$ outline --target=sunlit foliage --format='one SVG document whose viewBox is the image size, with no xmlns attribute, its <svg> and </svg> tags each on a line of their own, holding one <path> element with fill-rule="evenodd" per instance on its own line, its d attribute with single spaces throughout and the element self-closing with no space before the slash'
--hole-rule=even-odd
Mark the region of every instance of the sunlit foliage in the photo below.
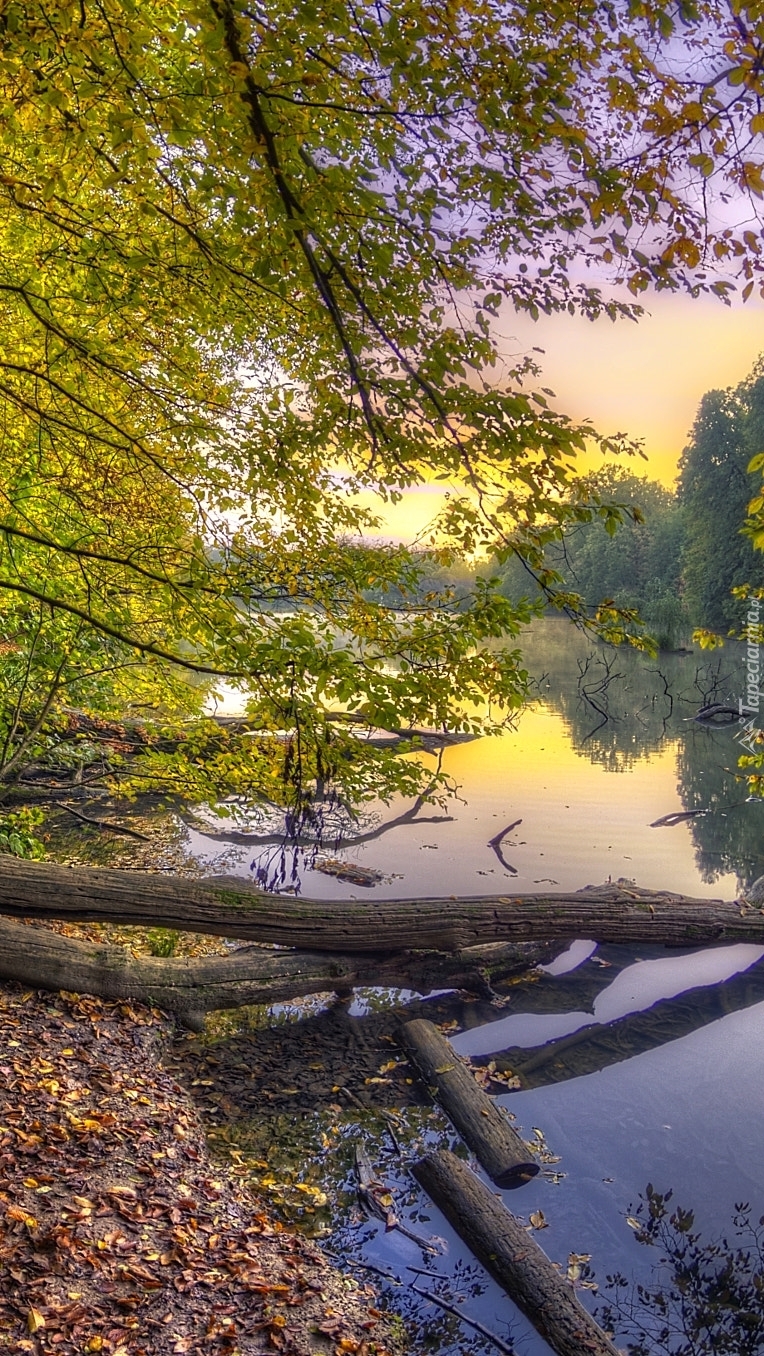
<svg viewBox="0 0 764 1356">
<path fill-rule="evenodd" d="M 0 761 L 8 781 L 56 735 L 65 705 L 144 716 L 162 727 L 200 709 L 202 684 L 228 682 L 246 696 L 252 728 L 280 735 L 267 746 L 224 748 L 206 790 L 234 785 L 273 794 L 286 755 L 301 777 L 339 777 L 358 759 L 325 713 L 346 710 L 370 724 L 478 726 L 485 701 L 499 721 L 522 702 L 526 681 L 515 650 L 499 646 L 528 617 L 483 580 L 465 604 L 415 593 L 422 554 L 370 544 L 371 519 L 352 492 L 373 489 L 383 500 L 424 479 L 444 477 L 453 491 L 434 540 L 435 565 L 478 550 L 523 557 L 557 605 L 575 612 L 581 603 L 544 564 L 544 547 L 570 519 L 598 516 L 613 530 L 621 516 L 573 466 L 586 434 L 552 409 L 528 358 L 496 364 L 501 307 L 627 316 L 648 286 L 726 293 L 738 275 L 749 291 L 760 273 L 759 235 L 730 225 L 724 195 L 762 197 L 761 20 L 754 9 L 719 6 L 405 1 L 394 6 L 179 0 L 6 0 L 0 7 L 0 601 L 3 629 Z M 211 760 L 202 734 L 196 754 L 166 781 L 200 790 Z M 616 640 L 632 625 L 611 606 L 595 619 Z M 395 786 L 399 765 L 388 757 L 377 784 Z M 606 276 L 629 289 L 616 300 Z"/>
</svg>

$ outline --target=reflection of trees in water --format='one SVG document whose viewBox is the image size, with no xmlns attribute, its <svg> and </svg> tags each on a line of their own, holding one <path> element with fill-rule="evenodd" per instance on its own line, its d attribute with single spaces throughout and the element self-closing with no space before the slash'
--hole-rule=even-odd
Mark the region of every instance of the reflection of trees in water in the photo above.
<svg viewBox="0 0 764 1356">
<path fill-rule="evenodd" d="M 759 961 L 742 974 L 736 974 L 722 983 L 698 986 L 673 997 L 658 1000 L 649 1007 L 600 1024 L 595 1020 L 572 1033 L 533 1047 L 511 1047 L 477 1058 L 477 1063 L 488 1064 L 492 1059 L 497 1069 L 517 1075 L 523 1089 L 563 1082 L 593 1073 L 675 1041 L 729 1014 L 761 1003 L 764 998 L 764 961 Z M 539 986 L 540 1011 L 557 1011 L 552 1005 L 558 996 L 568 1006 L 561 1010 L 594 1012 L 594 1000 L 590 995 L 605 988 L 613 970 L 594 972 L 584 966 L 582 976 L 575 972 L 566 984 L 548 982 Z M 598 956 L 619 968 L 619 953 L 623 957 L 623 948 L 599 947 Z M 521 989 L 512 1010 L 523 1011 L 523 994 Z M 626 955 L 633 961 L 633 952 Z"/>
<path fill-rule="evenodd" d="M 523 638 L 524 654 L 528 669 L 535 677 L 539 697 L 561 715 L 574 748 L 593 762 L 615 772 L 627 771 L 638 761 L 649 757 L 685 730 L 684 718 L 725 691 L 727 660 L 690 655 L 660 654 L 656 660 L 636 651 L 594 644 L 565 622 L 546 621 Z"/>
<path fill-rule="evenodd" d="M 250 866 L 256 882 L 262 889 L 282 893 L 299 893 L 303 871 L 314 869 L 320 856 L 327 850 L 335 851 L 362 846 L 404 826 L 451 822 L 454 816 L 446 814 L 425 814 L 437 789 L 434 783 L 398 814 L 382 820 L 378 814 L 361 814 L 335 796 L 305 797 L 298 814 L 273 810 L 256 831 L 231 827 L 218 831 L 188 814 L 185 822 L 216 842 L 253 848 L 256 854 Z M 367 884 L 363 878 L 354 883 Z"/>
<path fill-rule="evenodd" d="M 655 659 L 633 651 L 595 645 L 567 623 L 547 620 L 524 638 L 525 662 L 536 680 L 539 697 L 562 717 L 574 748 L 597 765 L 614 772 L 624 772 L 672 743 L 677 747 L 678 789 L 685 812 L 705 811 L 690 822 L 700 876 L 709 883 L 733 871 L 746 886 L 764 872 L 764 802 L 747 800 L 746 784 L 735 777 L 740 748 L 734 737 L 737 726 L 718 729 L 693 724 L 692 716 L 703 706 L 716 701 L 736 706 L 743 684 L 743 666 L 737 647 L 728 645 L 720 654 L 661 654 Z M 682 831 L 667 827 L 654 830 L 657 834 Z"/>
<path fill-rule="evenodd" d="M 686 811 L 707 811 L 693 819 L 691 829 L 696 851 L 697 864 L 703 880 L 710 883 L 727 872 L 736 872 L 744 888 L 764 872 L 764 802 L 747 798 L 747 785 L 735 776 L 740 747 L 734 738 L 734 729 L 717 731 L 690 725 L 679 743 L 677 753 L 678 789 Z"/>
<path fill-rule="evenodd" d="M 626 1337 L 630 1356 L 747 1356 L 760 1356 L 764 1349 L 764 1227 L 752 1221 L 750 1205 L 738 1205 L 732 1223 L 732 1236 L 705 1241 L 696 1230 L 693 1211 L 671 1205 L 672 1191 L 660 1194 L 649 1184 L 637 1209 L 628 1216 L 635 1226 L 635 1241 L 658 1251 L 652 1282 L 647 1285 L 636 1285 L 620 1274 L 607 1277 L 609 1301 L 597 1317 L 608 1329 L 615 1330 L 620 1344 Z"/>
<path fill-rule="evenodd" d="M 625 772 L 641 759 L 647 758 L 665 742 L 672 718 L 672 702 L 659 676 L 649 670 L 632 655 L 616 653 L 604 647 L 581 654 L 572 654 L 545 671 L 538 680 L 539 697 L 561 715 L 574 748 L 592 762 L 614 772 Z"/>
</svg>

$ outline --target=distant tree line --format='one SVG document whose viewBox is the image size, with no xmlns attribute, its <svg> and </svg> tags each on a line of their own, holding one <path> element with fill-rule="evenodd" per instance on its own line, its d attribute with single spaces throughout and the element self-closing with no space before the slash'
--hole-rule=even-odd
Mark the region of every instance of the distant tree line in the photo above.
<svg viewBox="0 0 764 1356">
<path fill-rule="evenodd" d="M 612 536 L 605 531 L 599 518 L 573 526 L 547 553 L 548 563 L 563 576 L 568 587 L 581 594 L 590 609 L 609 599 L 620 607 L 637 609 L 662 642 L 671 647 L 689 620 L 682 596 L 681 585 L 686 515 L 677 495 L 658 484 L 617 467 L 608 467 L 595 477 L 602 496 L 640 510 L 637 520 L 626 520 Z M 502 589 L 513 599 L 529 591 L 529 575 L 519 562 L 512 560 L 502 572 Z"/>
<path fill-rule="evenodd" d="M 627 520 L 613 536 L 603 531 L 598 519 L 568 527 L 562 542 L 548 550 L 549 561 L 592 608 L 609 597 L 619 606 L 637 608 L 664 647 L 671 648 L 691 627 L 703 627 L 724 633 L 742 627 L 744 606 L 730 591 L 739 584 L 764 585 L 762 559 L 745 530 L 749 503 L 759 491 L 760 476 L 747 471 L 751 458 L 764 451 L 764 359 L 760 359 L 750 376 L 735 388 L 711 391 L 704 395 L 680 464 L 675 492 L 621 467 L 608 467 L 595 477 L 603 499 L 617 501 L 642 510 L 636 520 Z M 502 589 L 509 597 L 534 596 L 533 581 L 520 561 L 514 559 L 501 569 Z"/>
<path fill-rule="evenodd" d="M 747 470 L 752 458 L 764 452 L 764 356 L 747 379 L 734 388 L 708 391 L 702 399 L 681 462 L 674 491 L 620 465 L 609 465 L 592 477 L 603 503 L 623 505 L 621 526 L 592 514 L 589 520 L 569 523 L 561 540 L 547 546 L 543 563 L 563 576 L 564 587 L 581 596 L 590 611 L 609 599 L 619 608 L 636 608 L 663 648 L 673 648 L 696 627 L 724 633 L 743 628 L 745 605 L 731 593 L 739 585 L 764 586 L 762 559 L 746 526 L 749 505 L 759 492 L 760 474 Z M 439 560 L 436 553 L 423 550 L 407 586 L 377 592 L 379 599 L 403 608 L 437 595 L 450 595 L 456 608 L 464 607 L 474 589 L 476 576 L 497 576 L 501 593 L 516 604 L 523 598 L 539 605 L 543 600 L 533 572 L 520 556 L 474 565 L 462 559 Z"/>
</svg>

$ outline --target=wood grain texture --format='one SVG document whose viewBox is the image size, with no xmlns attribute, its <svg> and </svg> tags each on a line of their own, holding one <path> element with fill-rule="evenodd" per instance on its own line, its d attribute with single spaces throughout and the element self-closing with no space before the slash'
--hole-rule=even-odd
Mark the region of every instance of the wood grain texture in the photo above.
<svg viewBox="0 0 764 1356">
<path fill-rule="evenodd" d="M 416 1019 L 401 1026 L 401 1043 L 440 1105 L 494 1182 L 504 1188 L 520 1186 L 538 1174 L 539 1165 L 496 1102 L 478 1085 L 471 1071 L 434 1024 L 424 1019 Z"/>
<path fill-rule="evenodd" d="M 431 1154 L 414 1165 L 414 1176 L 477 1258 L 497 1281 L 559 1356 L 619 1356 L 616 1347 L 578 1300 L 566 1278 L 552 1263 L 523 1225 L 518 1222 L 500 1199 L 458 1158 L 446 1149 Z"/>
<path fill-rule="evenodd" d="M 3 854 L 0 858 L 0 914 L 13 917 L 106 921 L 203 932 L 317 952 L 379 954 L 411 950 L 455 951 L 495 941 L 521 942 L 584 937 L 603 942 L 667 944 L 689 946 L 731 941 L 764 942 L 764 913 L 738 901 L 702 900 L 612 884 L 571 893 L 384 900 L 321 900 L 265 894 L 241 879 L 224 877 L 197 881 L 169 875 L 23 861 Z"/>
</svg>

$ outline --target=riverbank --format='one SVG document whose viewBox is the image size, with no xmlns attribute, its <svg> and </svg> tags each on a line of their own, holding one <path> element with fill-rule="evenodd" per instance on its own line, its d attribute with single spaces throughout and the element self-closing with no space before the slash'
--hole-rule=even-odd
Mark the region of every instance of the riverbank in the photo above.
<svg viewBox="0 0 764 1356">
<path fill-rule="evenodd" d="M 256 1356 L 277 1350 L 287 1356 L 400 1356 L 399 1325 L 377 1308 L 375 1292 L 332 1269 L 315 1245 L 270 1219 L 262 1203 L 208 1157 L 202 1125 L 190 1100 L 160 1061 L 171 1030 L 161 1013 L 138 1005 L 105 1003 L 88 997 L 37 993 L 11 984 L 0 986 L 0 1260 L 0 1348 L 43 1356 L 102 1352 L 111 1356 L 174 1356 L 178 1353 L 214 1353 L 218 1356 Z"/>
</svg>

